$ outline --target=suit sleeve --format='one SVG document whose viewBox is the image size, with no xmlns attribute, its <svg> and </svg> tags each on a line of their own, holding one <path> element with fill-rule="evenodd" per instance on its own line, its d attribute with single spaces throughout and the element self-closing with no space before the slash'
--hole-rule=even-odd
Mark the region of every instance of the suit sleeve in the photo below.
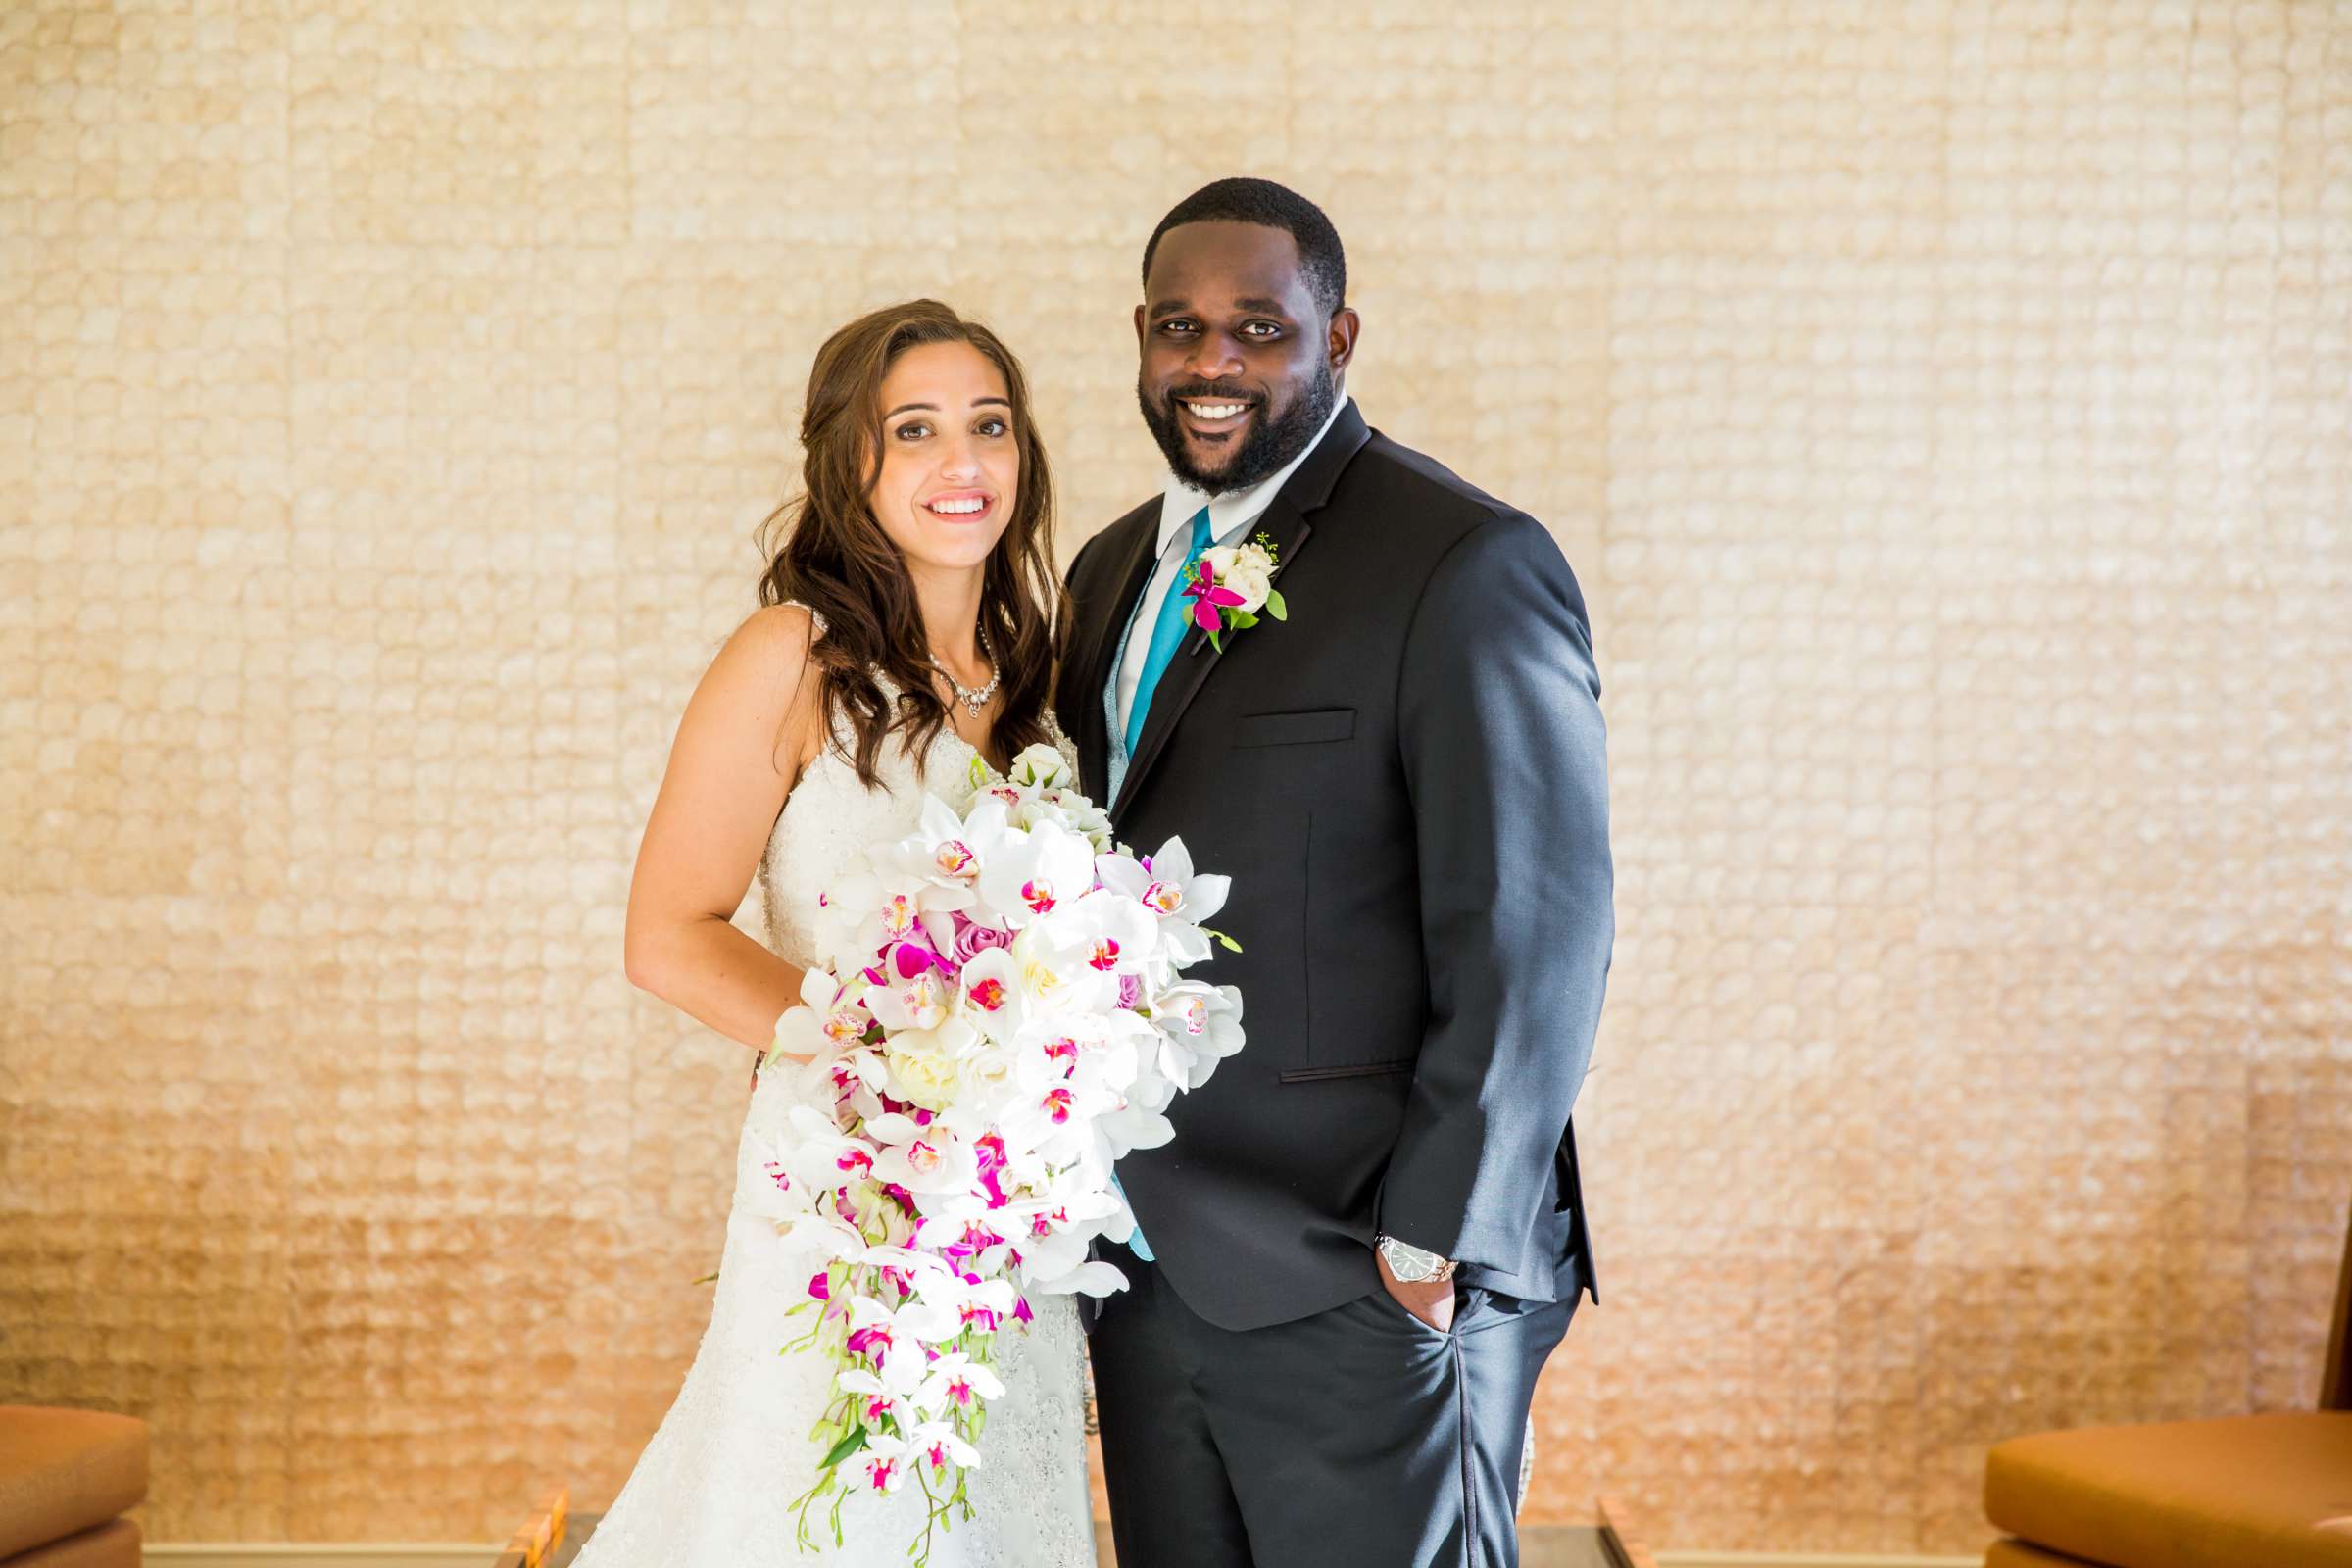
<svg viewBox="0 0 2352 1568">
<path fill-rule="evenodd" d="M 1381 1230 L 1458 1261 L 1522 1276 L 1552 1264 L 1530 1256 L 1551 1162 L 1591 1058 L 1614 935 L 1600 692 L 1582 594 L 1556 543 L 1534 520 L 1514 514 L 1482 525 L 1451 548 L 1428 583 L 1407 636 L 1398 694 L 1399 746 L 1413 812 L 1430 1013 L 1402 1126 L 1381 1192 Z"/>
</svg>

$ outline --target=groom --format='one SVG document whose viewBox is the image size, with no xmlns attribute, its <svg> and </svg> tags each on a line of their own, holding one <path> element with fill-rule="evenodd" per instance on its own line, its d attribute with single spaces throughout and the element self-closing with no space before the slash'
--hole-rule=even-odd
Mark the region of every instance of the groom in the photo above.
<svg viewBox="0 0 2352 1568">
<path fill-rule="evenodd" d="M 1181 834 L 1198 863 L 1234 877 L 1218 925 L 1243 944 L 1205 973 L 1244 992 L 1248 1047 L 1171 1107 L 1174 1142 L 1120 1162 L 1139 1229 L 1134 1244 L 1102 1249 L 1133 1284 L 1101 1304 L 1091 1342 L 1120 1568 L 1516 1563 L 1515 1485 L 1537 1374 L 1594 1280 L 1569 1115 L 1590 1056 L 1614 932 L 1598 686 L 1581 591 L 1554 542 L 1532 518 L 1368 427 L 1342 385 L 1358 337 L 1338 233 L 1313 203 L 1271 181 L 1227 178 L 1192 194 L 1164 218 L 1144 251 L 1138 398 L 1172 473 L 1164 490 L 1088 542 L 1069 571 L 1077 630 L 1056 707 L 1095 799 L 1109 801 L 1120 839 L 1146 852 Z M 1186 622 L 1188 567 L 1203 549 L 1258 542 L 1271 553 L 1281 603 L 1210 640 Z"/>
</svg>

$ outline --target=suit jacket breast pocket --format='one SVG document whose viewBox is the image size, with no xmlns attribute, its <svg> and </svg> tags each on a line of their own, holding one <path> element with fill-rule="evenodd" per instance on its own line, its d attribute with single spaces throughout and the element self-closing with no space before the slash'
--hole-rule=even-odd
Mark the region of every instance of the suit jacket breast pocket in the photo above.
<svg viewBox="0 0 2352 1568">
<path fill-rule="evenodd" d="M 1235 748 L 1263 747 L 1344 741 L 1352 738 L 1357 710 L 1350 708 L 1251 714 L 1235 719 L 1227 731 L 1228 744 Z"/>
</svg>

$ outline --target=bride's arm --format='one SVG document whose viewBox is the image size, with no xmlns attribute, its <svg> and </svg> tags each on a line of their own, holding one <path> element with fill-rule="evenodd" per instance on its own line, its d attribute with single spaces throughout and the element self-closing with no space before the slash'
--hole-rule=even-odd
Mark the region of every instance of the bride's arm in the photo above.
<svg viewBox="0 0 2352 1568">
<path fill-rule="evenodd" d="M 777 605 L 754 612 L 715 657 L 686 707 L 638 852 L 627 907 L 623 959 L 628 979 L 719 1032 L 758 1049 L 769 1046 L 776 1017 L 798 1003 L 802 972 L 731 924 L 790 789 L 817 748 L 816 678 L 808 657 L 812 623 L 807 609 Z"/>
</svg>

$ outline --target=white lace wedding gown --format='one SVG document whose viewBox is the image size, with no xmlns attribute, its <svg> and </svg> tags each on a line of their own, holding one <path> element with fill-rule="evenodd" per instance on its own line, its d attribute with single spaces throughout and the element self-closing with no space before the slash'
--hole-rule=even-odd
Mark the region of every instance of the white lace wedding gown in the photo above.
<svg viewBox="0 0 2352 1568">
<path fill-rule="evenodd" d="M 807 1274 L 788 1279 L 771 1231 L 745 1206 L 764 1176 L 755 1137 L 785 1123 L 793 1075 L 788 1065 L 760 1073 L 739 1143 L 735 1192 L 709 1327 L 677 1398 L 577 1560 L 576 1568 L 774 1568 L 903 1563 L 926 1512 L 925 1498 L 911 1483 L 891 1496 L 853 1495 L 842 1509 L 844 1544 L 836 1548 L 820 1508 L 809 1512 L 817 1551 L 801 1552 L 791 1503 L 811 1485 L 819 1453 L 809 1432 L 831 1401 L 831 1370 L 810 1355 L 777 1353 L 807 1323 L 783 1314 L 806 1296 Z M 1092 1568 L 1096 1561 L 1083 1430 L 1083 1340 L 1072 1297 L 1034 1298 L 1032 1326 L 1000 1337 L 998 1369 L 1007 1393 L 991 1402 L 969 1492 L 977 1515 L 933 1537 L 932 1568 Z M 962 811 L 976 792 L 973 747 L 945 727 L 930 749 L 922 779 L 894 737 L 877 759 L 884 787 L 870 793 L 831 748 L 811 762 L 782 808 L 758 874 L 772 950 L 795 963 L 807 962 L 819 894 L 870 844 L 912 831 L 926 788 Z"/>
</svg>

